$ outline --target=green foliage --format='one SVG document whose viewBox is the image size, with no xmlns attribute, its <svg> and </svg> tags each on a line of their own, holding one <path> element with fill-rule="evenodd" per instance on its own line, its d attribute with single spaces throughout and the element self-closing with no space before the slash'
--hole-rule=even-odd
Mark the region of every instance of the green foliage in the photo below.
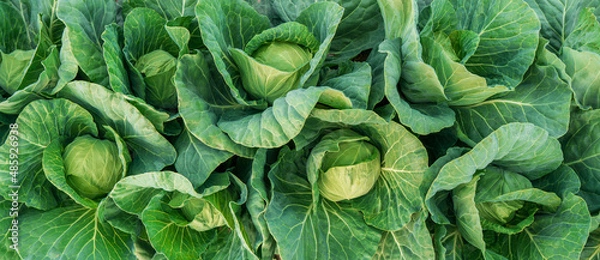
<svg viewBox="0 0 600 260">
<path fill-rule="evenodd" d="M 0 158 L 0 227 L 3 240 L 0 250 L 3 259 L 336 259 L 600 259 L 600 239 L 600 1 L 534 0 L 150 0 L 86 1 L 64 0 L 0 0 Z"/>
</svg>

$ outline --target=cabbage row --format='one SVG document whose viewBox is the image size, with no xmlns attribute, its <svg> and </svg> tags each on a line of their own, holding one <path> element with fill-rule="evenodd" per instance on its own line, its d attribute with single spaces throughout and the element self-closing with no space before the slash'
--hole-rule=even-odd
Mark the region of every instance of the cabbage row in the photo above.
<svg viewBox="0 0 600 260">
<path fill-rule="evenodd" d="M 600 14 L 600 1 L 534 0 L 354 0 L 347 1 L 265 0 L 140 1 L 0 0 L 0 14 L 0 204 L 1 255 L 7 259 L 489 259 L 600 259 Z"/>
</svg>

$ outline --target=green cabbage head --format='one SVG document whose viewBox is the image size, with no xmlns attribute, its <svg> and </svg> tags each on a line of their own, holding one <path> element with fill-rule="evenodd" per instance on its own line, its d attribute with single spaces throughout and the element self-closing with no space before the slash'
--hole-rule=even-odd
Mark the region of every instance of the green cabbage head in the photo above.
<svg viewBox="0 0 600 260">
<path fill-rule="evenodd" d="M 245 49 L 230 48 L 229 50 L 235 63 L 240 71 L 243 88 L 253 99 L 266 101 L 271 105 L 275 99 L 284 96 L 287 92 L 300 87 L 300 78 L 309 68 L 314 53 L 318 50 L 319 42 L 306 26 L 296 22 L 288 22 L 267 30 L 254 36 L 246 45 Z"/>
<path fill-rule="evenodd" d="M 320 194 L 329 200 L 333 201 L 350 200 L 367 194 L 373 187 L 379 177 L 381 168 L 380 153 L 377 147 L 370 143 L 368 138 L 348 129 L 341 129 L 324 136 L 311 152 L 311 157 L 319 157 L 316 161 L 320 161 L 319 178 L 317 182 Z"/>
<path fill-rule="evenodd" d="M 184 205 L 181 210 L 186 219 L 191 222 L 188 225 L 192 228 L 200 232 L 209 230 L 217 227 L 226 226 L 226 221 L 222 214 L 213 206 L 205 200 L 201 199 L 189 199 Z"/>
<path fill-rule="evenodd" d="M 93 199 L 105 196 L 124 175 L 124 171 L 123 166 L 119 157 L 119 152 L 116 144 L 109 140 L 101 140 L 88 135 L 84 135 L 76 138 L 68 145 L 67 145 L 63 154 L 67 182 L 81 195 L 88 198 Z"/>
<path fill-rule="evenodd" d="M 157 107 L 167 109 L 173 109 L 177 107 L 177 95 L 175 85 L 171 80 L 175 74 L 177 59 L 164 50 L 158 49 L 144 55 L 139 58 L 135 65 L 138 70 L 144 75 L 144 82 L 146 83 L 145 98 L 148 103 Z"/>
</svg>

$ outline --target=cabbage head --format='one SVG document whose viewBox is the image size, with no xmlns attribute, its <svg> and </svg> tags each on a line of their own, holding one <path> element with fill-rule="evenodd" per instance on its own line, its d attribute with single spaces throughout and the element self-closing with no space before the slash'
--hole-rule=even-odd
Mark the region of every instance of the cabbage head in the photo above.
<svg viewBox="0 0 600 260">
<path fill-rule="evenodd" d="M 404 230 L 409 226 L 425 226 L 425 217 L 419 217 L 424 210 L 420 187 L 428 161 L 427 151 L 419 139 L 401 125 L 393 121 L 389 122 L 372 111 L 356 109 L 336 110 L 315 108 L 302 133 L 293 140 L 294 147 L 284 146 L 278 152 L 276 162 L 271 165 L 268 176 L 272 184 L 272 199 L 267 207 L 265 217 L 271 233 L 281 249 L 283 259 L 295 259 L 295 252 L 304 252 L 301 259 L 321 259 L 323 250 L 334 247 L 340 248 L 344 255 L 334 255 L 330 259 L 346 259 L 348 254 L 360 259 L 373 259 L 381 242 L 387 243 L 386 231 Z M 419 228 L 411 231 L 423 250 L 433 252 L 430 236 L 425 229 Z M 267 151 L 259 150 L 256 157 L 266 161 Z M 341 245 L 335 241 L 351 241 Z M 361 234 L 359 239 L 353 239 L 357 234 Z M 255 169 L 258 173 L 264 169 Z M 389 259 L 401 259 L 395 256 Z"/>
<path fill-rule="evenodd" d="M 175 87 L 171 80 L 175 73 L 177 60 L 174 56 L 164 50 L 158 49 L 144 55 L 139 58 L 135 66 L 144 76 L 144 81 L 146 84 L 145 94 L 147 102 L 160 108 L 173 109 L 177 107 L 177 95 Z"/>
<path fill-rule="evenodd" d="M 119 158 L 119 152 L 116 144 L 109 140 L 101 140 L 88 135 L 84 135 L 76 138 L 66 147 L 63 156 L 65 166 L 67 182 L 81 195 L 91 199 L 95 199 L 103 196 L 110 192 L 115 184 L 122 178 L 124 174 L 123 167 Z"/>
<path fill-rule="evenodd" d="M 341 129 L 325 136 L 316 146 L 314 151 L 327 150 L 323 155 L 318 184 L 320 194 L 324 197 L 332 201 L 350 200 L 367 194 L 374 186 L 380 174 L 381 164 L 380 160 L 381 158 L 378 148 L 371 144 L 366 137 L 362 136 L 351 130 L 345 129 Z"/>
<path fill-rule="evenodd" d="M 295 22 L 289 22 L 266 30 L 254 36 L 246 45 L 245 49 L 230 48 L 229 50 L 235 63 L 240 71 L 243 88 L 253 99 L 266 101 L 271 105 L 275 99 L 284 96 L 287 92 L 301 87 L 300 78 L 310 67 L 310 62 L 319 47 L 319 42 L 305 25 Z"/>
</svg>

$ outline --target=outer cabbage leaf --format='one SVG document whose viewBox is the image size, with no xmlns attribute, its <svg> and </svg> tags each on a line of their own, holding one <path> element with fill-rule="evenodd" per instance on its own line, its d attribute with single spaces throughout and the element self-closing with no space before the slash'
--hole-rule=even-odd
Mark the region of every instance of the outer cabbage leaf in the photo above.
<svg viewBox="0 0 600 260">
<path fill-rule="evenodd" d="M 246 111 L 238 110 L 227 113 L 218 121 L 218 126 L 235 142 L 243 145 L 247 147 L 268 148 L 280 147 L 288 142 L 300 133 L 311 111 L 316 106 L 318 102 L 325 103 L 328 98 L 333 98 L 334 107 L 345 108 L 351 108 L 352 102 L 339 91 L 326 87 L 310 87 L 306 89 L 299 89 L 288 92 L 286 96 L 275 100 L 274 105 L 263 111 Z"/>
<path fill-rule="evenodd" d="M 375 0 L 364 0 L 342 1 L 332 1 L 341 5 L 344 9 L 344 13 L 336 34 L 331 44 L 327 59 L 333 63 L 350 59 L 363 51 L 371 48 L 380 42 L 384 36 L 383 23 L 379 7 Z M 294 21 L 299 15 L 299 13 L 315 1 L 304 1 L 274 0 L 271 5 L 274 13 L 274 17 L 270 17 L 273 22 L 275 17 L 284 22 Z"/>
<path fill-rule="evenodd" d="M 64 24 L 61 23 L 57 17 L 57 0 L 29 0 L 19 1 L 12 0 L 3 2 L 12 6 L 18 13 L 20 22 L 24 22 L 29 30 L 22 31 L 23 36 L 29 39 L 29 43 L 32 49 L 38 42 L 34 39 L 38 38 L 41 30 L 43 31 L 42 27 L 46 27 L 50 42 L 58 44 L 64 28 Z M 11 20 L 12 24 L 18 21 L 17 20 Z M 22 47 L 19 49 L 29 49 L 31 48 Z"/>
<path fill-rule="evenodd" d="M 103 56 L 107 67 L 109 80 L 109 84 L 112 90 L 116 92 L 120 92 L 124 94 L 131 94 L 131 89 L 128 72 L 125 66 L 125 57 L 122 51 L 123 45 L 123 35 L 122 28 L 118 25 L 114 23 L 106 26 L 105 30 L 102 34 L 101 37 L 104 43 L 102 44 Z"/>
<path fill-rule="evenodd" d="M 567 66 L 567 73 L 572 77 L 572 87 L 575 94 L 575 100 L 579 106 L 584 109 L 594 108 L 595 109 L 600 108 L 600 78 L 594 69 L 600 66 L 600 23 L 589 7 L 581 11 L 577 24 L 575 28 L 565 41 L 565 46 L 563 47 L 561 57 Z"/>
<path fill-rule="evenodd" d="M 108 74 L 106 64 L 103 57 L 102 50 L 102 34 L 106 26 L 114 22 L 116 15 L 116 4 L 112 1 L 100 1 L 87 4 L 79 1 L 65 0 L 59 0 L 57 7 L 57 16 L 66 26 L 63 37 L 62 44 L 67 46 L 72 54 L 71 61 L 79 67 L 92 82 L 106 86 L 108 86 Z"/>
<path fill-rule="evenodd" d="M 590 212 L 597 213 L 600 209 L 600 193 L 597 188 L 600 184 L 600 110 L 592 110 L 572 114 L 570 127 L 568 132 L 561 141 L 565 159 L 564 163 L 575 171 L 581 180 L 581 190 L 579 194 L 583 197 L 588 204 Z"/>
<path fill-rule="evenodd" d="M 536 13 L 541 23 L 541 34 L 544 38 L 549 40 L 549 44 L 548 48 L 556 54 L 560 53 L 560 49 L 564 46 L 564 41 L 571 33 L 575 28 L 577 23 L 577 19 L 583 7 L 584 2 L 580 1 L 558 0 L 525 0 Z"/>
<path fill-rule="evenodd" d="M 553 54 L 545 48 L 546 43 L 541 43 L 538 52 L 537 60 L 527 73 L 522 83 L 509 93 L 500 97 L 490 99 L 473 105 L 453 107 L 457 115 L 457 126 L 461 133 L 460 138 L 465 142 L 473 145 L 504 124 L 512 122 L 527 122 L 532 123 L 547 130 L 551 136 L 556 138 L 565 134 L 568 128 L 571 93 L 569 86 L 569 78 L 566 73 L 564 64 Z"/>
<path fill-rule="evenodd" d="M 217 125 L 219 118 L 226 108 L 241 109 L 242 107 L 237 103 L 230 93 L 227 86 L 220 79 L 217 72 L 211 69 L 207 61 L 211 61 L 201 53 L 183 55 L 179 61 L 177 70 L 174 79 L 178 94 L 179 113 L 190 133 L 200 141 L 209 147 L 214 149 L 226 151 L 242 157 L 252 157 L 254 150 L 234 142 Z"/>
<path fill-rule="evenodd" d="M 599 108 L 600 104 L 598 97 L 600 90 L 600 81 L 594 68 L 600 66 L 600 24 L 592 7 L 598 7 L 598 1 L 583 1 L 547 0 L 526 0 L 539 16 L 542 23 L 542 36 L 550 41 L 549 49 L 560 56 L 567 66 L 567 71 L 573 80 L 571 83 L 575 96 L 576 103 L 581 109 Z"/>
<path fill-rule="evenodd" d="M 364 124 L 386 124 L 387 121 L 374 112 L 369 110 L 355 109 L 332 110 L 315 108 L 311 113 L 304 128 L 302 130 L 300 134 L 293 139 L 296 150 L 302 149 L 316 140 L 330 129 L 340 128 L 350 126 L 356 126 Z"/>
<path fill-rule="evenodd" d="M 174 144 L 178 155 L 174 165 L 178 172 L 187 177 L 194 186 L 196 187 L 204 183 L 211 173 L 222 163 L 233 156 L 233 154 L 229 152 L 215 149 L 209 147 L 193 136 L 188 130 L 184 130 L 184 132 L 179 136 Z"/>
<path fill-rule="evenodd" d="M 600 109 L 600 77 L 598 76 L 597 69 L 600 65 L 600 48 L 597 53 L 582 51 L 578 51 L 564 46 L 561 57 L 564 61 L 567 67 L 567 72 L 572 78 L 571 86 L 575 95 L 575 102 L 583 109 Z M 600 28 L 597 32 L 600 33 Z"/>
<path fill-rule="evenodd" d="M 168 258 L 173 258 L 185 256 L 187 258 L 200 258 L 202 253 L 205 251 L 207 246 L 212 243 L 216 234 L 216 230 L 211 230 L 203 232 L 199 232 L 191 227 L 183 217 L 176 210 L 171 208 L 168 204 L 170 198 L 160 193 L 152 198 L 140 217 L 145 225 L 151 243 L 158 253 L 164 254 Z M 177 241 L 176 246 L 169 242 L 174 240 Z"/>
<path fill-rule="evenodd" d="M 22 18 L 20 12 L 9 3 L 5 2 L 0 2 L 0 10 L 1 16 L 0 25 L 2 29 L 0 35 L 0 50 L 3 54 L 12 52 L 18 49 L 23 49 L 27 50 L 32 48 L 31 44 L 33 41 L 33 37 L 28 30 L 28 26 Z"/>
<path fill-rule="evenodd" d="M 124 0 L 123 3 L 123 12 L 127 15 L 135 8 L 141 7 L 145 7 L 153 9 L 161 14 L 165 19 L 170 20 L 180 17 L 185 17 L 183 16 L 192 17 L 195 15 L 194 10 L 196 5 L 198 1 L 180 0 L 159 1 L 159 0 L 148 1 L 146 0 Z"/>
<path fill-rule="evenodd" d="M 383 74 L 384 82 L 385 95 L 396 111 L 400 122 L 408 127 L 414 132 L 418 134 L 428 134 L 436 132 L 453 125 L 455 120 L 455 116 L 454 111 L 444 104 L 426 103 L 413 104 L 408 101 L 403 97 L 397 88 L 400 81 L 401 69 L 400 38 L 393 40 L 387 40 L 381 43 L 379 47 L 379 52 L 386 54 Z M 411 72 L 403 70 L 402 74 Z"/>
<path fill-rule="evenodd" d="M 562 198 L 564 198 L 570 193 L 576 194 L 579 193 L 581 186 L 581 182 L 579 178 L 573 169 L 563 164 L 559 168 L 552 172 L 537 180 L 533 181 L 534 187 L 541 189 L 545 191 L 553 192 L 558 195 Z"/>
<path fill-rule="evenodd" d="M 368 104 L 372 103 L 370 93 L 371 93 L 372 73 L 371 66 L 367 63 L 347 62 L 345 63 L 341 63 L 335 72 L 332 71 L 327 74 L 334 74 L 321 80 L 321 85 L 327 86 L 342 91 L 344 95 L 351 99 L 352 103 L 352 108 L 359 109 L 367 109 Z"/>
<path fill-rule="evenodd" d="M 423 212 L 413 214 L 411 221 L 406 226 L 399 230 L 384 233 L 380 242 L 379 247 L 373 259 L 374 260 L 382 260 L 386 259 L 390 260 L 397 259 L 431 259 L 435 258 L 435 252 L 433 246 L 432 239 L 426 224 L 426 218 L 427 214 Z"/>
<path fill-rule="evenodd" d="M 0 52 L 0 87 L 5 91 L 10 94 L 12 94 L 21 88 L 21 83 L 24 78 L 31 61 L 35 53 L 35 50 L 16 50 L 8 54 Z"/>
<path fill-rule="evenodd" d="M 453 225 L 436 225 L 433 234 L 436 253 L 442 258 L 447 259 L 458 259 L 462 260 L 477 259 L 483 259 L 482 255 L 478 249 L 464 240 L 458 229 Z M 498 258 L 490 258 L 493 259 L 505 259 L 500 257 Z M 490 250 L 485 252 L 489 254 Z"/>
<path fill-rule="evenodd" d="M 252 222 L 257 231 L 254 240 L 252 244 L 253 248 L 259 257 L 268 258 L 274 257 L 276 247 L 276 243 L 270 232 L 267 221 L 265 216 L 270 199 L 265 179 L 267 174 L 267 165 L 271 162 L 267 161 L 268 155 L 266 149 L 259 149 L 256 154 L 252 162 L 251 175 L 248 181 L 245 182 L 248 184 L 248 199 L 246 203 L 246 207 L 251 217 Z"/>
<path fill-rule="evenodd" d="M 237 234 L 228 230 L 220 230 L 217 234 L 217 240 L 209 246 L 203 256 L 206 259 L 249 259 L 253 260 L 259 258 L 251 252 L 247 250 L 241 250 L 239 249 L 242 245 L 243 242 Z"/>
<path fill-rule="evenodd" d="M 381 109 L 382 106 L 376 107 L 385 97 L 385 60 L 387 55 L 379 51 L 379 45 L 371 49 L 370 53 L 366 61 L 371 67 L 371 79 L 372 79 L 367 109 Z M 382 107 L 391 108 L 388 110 L 395 112 L 395 110 L 390 103 Z"/>
<path fill-rule="evenodd" d="M 600 229 L 597 228 L 592 231 L 591 231 L 589 235 L 588 240 L 581 254 L 580 259 L 588 259 L 586 260 L 599 259 L 600 257 Z M 597 219 L 598 217 L 599 216 L 594 217 Z"/>
<path fill-rule="evenodd" d="M 393 51 L 399 54 L 397 59 L 401 62 L 392 66 L 401 66 L 402 72 L 400 82 L 400 91 L 405 95 L 407 99 L 413 102 L 442 102 L 447 100 L 444 90 L 433 67 L 432 67 L 424 61 L 422 56 L 423 48 L 420 42 L 420 35 L 417 29 L 418 17 L 418 5 L 416 0 L 407 1 L 393 0 L 379 0 L 378 2 L 383 16 L 386 35 L 386 40 L 393 40 L 399 38 L 399 42 L 400 46 L 394 46 Z M 399 73 L 401 68 L 391 67 L 385 69 L 396 71 L 391 73 Z M 402 112 L 396 109 L 400 115 Z"/>
<path fill-rule="evenodd" d="M 101 258 L 137 259 L 130 249 L 133 243 L 129 235 L 118 230 L 98 218 L 96 210 L 78 206 L 70 206 L 57 208 L 46 212 L 31 212 L 20 218 L 21 225 L 20 252 L 22 256 L 40 259 L 49 259 L 65 257 L 88 258 L 86 257 Z"/>
</svg>

